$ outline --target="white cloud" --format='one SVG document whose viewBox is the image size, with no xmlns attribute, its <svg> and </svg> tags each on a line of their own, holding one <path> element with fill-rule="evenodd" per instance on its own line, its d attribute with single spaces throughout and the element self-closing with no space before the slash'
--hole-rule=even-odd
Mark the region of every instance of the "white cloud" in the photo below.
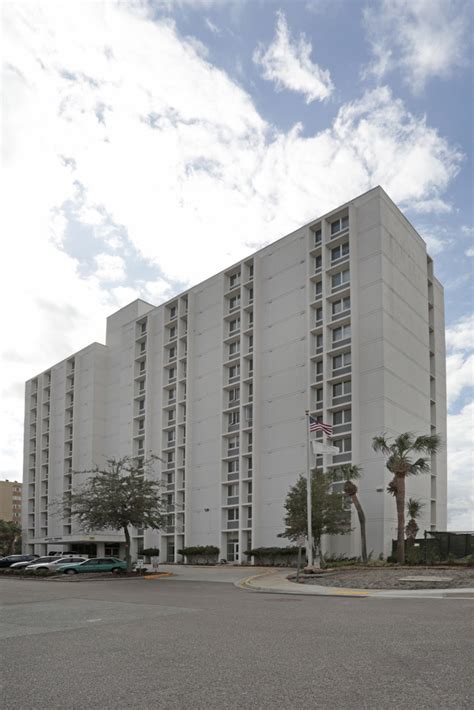
<svg viewBox="0 0 474 710">
<path fill-rule="evenodd" d="M 379 183 L 404 207 L 441 197 L 459 167 L 460 155 L 422 118 L 413 115 L 383 86 L 342 107 L 332 125 L 308 138 L 297 125 L 290 132 L 279 132 L 260 116 L 248 94 L 177 33 L 171 21 L 151 20 L 136 4 L 70 2 L 9 3 L 3 7 L 5 65 L 3 115 L 5 188 L 2 209 L 3 235 L 0 282 L 7 307 L 2 324 L 15 348 L 0 355 L 1 427 L 6 442 L 0 454 L 0 469 L 5 476 L 21 476 L 22 382 L 93 340 L 103 340 L 106 316 L 136 296 L 152 302 L 171 296 L 169 282 L 195 283 L 298 226 Z M 103 283 L 94 272 L 84 277 L 80 262 L 67 253 L 68 214 L 72 211 L 77 222 L 94 236 L 98 252 L 127 260 L 127 244 L 162 272 L 163 278 L 152 282 L 148 276 L 134 283 Z M 108 272 L 119 278 L 121 261 L 108 261 Z"/>
<path fill-rule="evenodd" d="M 474 255 L 474 247 L 471 247 L 465 251 L 466 256 L 471 257 L 473 257 Z"/>
<path fill-rule="evenodd" d="M 474 459 L 473 452 L 474 430 L 474 401 L 463 407 L 460 413 L 448 416 L 448 448 L 449 482 L 448 492 L 449 496 L 448 525 L 449 529 L 461 531 L 474 529 Z"/>
<path fill-rule="evenodd" d="M 205 19 L 205 23 L 208 28 L 213 34 L 220 35 L 221 31 L 219 27 L 213 23 L 210 19 L 206 17 Z"/>
<path fill-rule="evenodd" d="M 125 280 L 126 275 L 125 260 L 120 256 L 103 253 L 95 256 L 96 270 L 94 271 L 94 275 L 99 281 L 110 282 L 116 282 Z"/>
<path fill-rule="evenodd" d="M 447 329 L 446 334 L 446 346 L 448 350 L 465 352 L 474 350 L 474 315 L 467 315 L 459 320 Z"/>
<path fill-rule="evenodd" d="M 266 50 L 262 45 L 257 48 L 253 57 L 254 62 L 262 67 L 264 79 L 275 82 L 277 89 L 287 89 L 304 95 L 308 104 L 316 100 L 323 100 L 328 98 L 334 89 L 328 70 L 322 69 L 316 64 L 311 61 L 312 44 L 306 40 L 305 35 L 301 34 L 298 41 L 292 41 L 286 19 L 282 12 L 278 10 L 277 15 L 276 37 Z"/>
<path fill-rule="evenodd" d="M 471 5 L 470 0 L 380 0 L 369 5 L 364 12 L 365 22 L 374 57 L 373 61 L 366 70 L 366 74 L 374 74 L 379 80 L 395 69 L 401 72 L 406 83 L 416 92 L 421 91 L 431 78 L 449 78 L 456 69 L 466 66 L 469 60 L 470 48 Z"/>
</svg>

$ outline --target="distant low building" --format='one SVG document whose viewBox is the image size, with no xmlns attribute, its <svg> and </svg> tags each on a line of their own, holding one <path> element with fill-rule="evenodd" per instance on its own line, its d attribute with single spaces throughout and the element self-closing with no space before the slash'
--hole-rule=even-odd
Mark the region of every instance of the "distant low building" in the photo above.
<svg viewBox="0 0 474 710">
<path fill-rule="evenodd" d="M 371 450 L 372 438 L 384 432 L 390 437 L 406 431 L 446 436 L 446 393 L 443 288 L 434 275 L 425 242 L 386 193 L 379 186 L 320 217 L 159 306 L 137 300 L 108 317 L 105 345 L 94 343 L 26 382 L 24 465 L 24 537 L 26 551 L 42 555 L 54 549 L 101 555 L 123 554 L 123 534 L 111 530 L 84 534 L 67 512 L 58 517 L 49 504 L 82 482 L 71 472 L 103 465 L 107 457 L 133 455 L 139 462 L 151 452 L 161 457 L 156 474 L 163 482 L 169 520 L 161 533 L 134 529 L 132 555 L 144 547 L 160 547 L 162 560 L 179 561 L 181 547 L 215 545 L 227 562 L 246 562 L 245 551 L 253 547 L 282 545 L 285 496 L 306 468 L 306 412 L 333 428 L 332 444 L 339 450 L 320 457 L 316 463 L 329 467 L 352 462 L 364 468 L 358 491 L 366 515 L 368 552 L 389 554 L 397 527 L 394 499 L 385 492 L 390 478 L 382 455 Z M 407 478 L 407 494 L 423 501 L 420 530 L 446 529 L 446 446 L 431 461 L 431 474 Z M 351 534 L 323 541 L 327 552 L 360 555 L 360 534 L 355 517 Z"/>
<path fill-rule="evenodd" d="M 22 518 L 22 482 L 13 481 L 13 482 L 7 480 L 5 481 L 0 481 L 0 520 L 2 520 L 15 523 L 21 526 Z"/>
</svg>

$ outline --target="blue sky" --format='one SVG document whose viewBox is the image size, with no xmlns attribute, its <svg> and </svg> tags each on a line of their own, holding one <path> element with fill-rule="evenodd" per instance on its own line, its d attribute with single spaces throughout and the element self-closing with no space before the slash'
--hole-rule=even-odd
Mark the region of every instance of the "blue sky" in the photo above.
<svg viewBox="0 0 474 710">
<path fill-rule="evenodd" d="M 165 0 L 129 2 L 20 1 L 2 4 L 4 79 L 2 92 L 3 162 L 9 194 L 3 213 L 6 255 L 1 264 L 5 329 L 11 336 L 0 348 L 2 441 L 0 451 L 0 478 L 21 477 L 23 381 L 93 340 L 103 340 L 106 315 L 139 296 L 156 304 L 378 183 L 383 186 L 426 240 L 435 261 L 435 272 L 445 286 L 448 355 L 450 527 L 472 528 L 472 427 L 473 417 L 472 264 L 474 259 L 472 205 L 472 4 L 467 0 Z"/>
</svg>

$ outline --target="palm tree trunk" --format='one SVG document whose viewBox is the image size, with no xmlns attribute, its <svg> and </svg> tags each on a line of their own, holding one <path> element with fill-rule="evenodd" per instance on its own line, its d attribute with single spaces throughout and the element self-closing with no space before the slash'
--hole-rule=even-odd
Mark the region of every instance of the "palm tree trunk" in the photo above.
<svg viewBox="0 0 474 710">
<path fill-rule="evenodd" d="M 366 521 L 365 514 L 358 498 L 357 494 L 351 495 L 352 502 L 357 512 L 360 527 L 361 539 L 361 554 L 363 563 L 367 563 L 368 560 L 367 555 L 366 528 Z"/>
<path fill-rule="evenodd" d="M 127 566 L 127 572 L 131 572 L 132 563 L 131 560 L 130 537 L 128 526 L 124 526 L 123 531 L 124 529 L 125 538 L 126 542 L 125 543 L 125 550 L 126 554 L 125 555 Z"/>
<path fill-rule="evenodd" d="M 398 564 L 404 565 L 405 561 L 405 475 L 397 476 L 396 498 L 397 516 L 398 525 L 397 534 L 397 558 Z"/>
</svg>

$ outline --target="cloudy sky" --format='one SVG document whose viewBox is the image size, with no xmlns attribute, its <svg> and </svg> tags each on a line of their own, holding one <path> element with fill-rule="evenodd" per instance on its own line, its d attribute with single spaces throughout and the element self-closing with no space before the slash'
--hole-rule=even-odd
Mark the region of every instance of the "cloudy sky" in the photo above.
<svg viewBox="0 0 474 710">
<path fill-rule="evenodd" d="M 450 528 L 472 530 L 472 456 L 473 391 L 472 286 L 474 248 L 472 210 L 472 21 L 470 0 L 155 0 L 145 1 L 5 0 L 2 5 L 2 159 L 4 184 L 1 274 L 3 339 L 0 348 L 1 421 L 0 478 L 22 478 L 23 381 L 94 340 L 104 341 L 105 316 L 139 296 L 156 304 L 378 183 L 384 187 L 427 241 L 446 294 L 449 406 Z"/>
</svg>

